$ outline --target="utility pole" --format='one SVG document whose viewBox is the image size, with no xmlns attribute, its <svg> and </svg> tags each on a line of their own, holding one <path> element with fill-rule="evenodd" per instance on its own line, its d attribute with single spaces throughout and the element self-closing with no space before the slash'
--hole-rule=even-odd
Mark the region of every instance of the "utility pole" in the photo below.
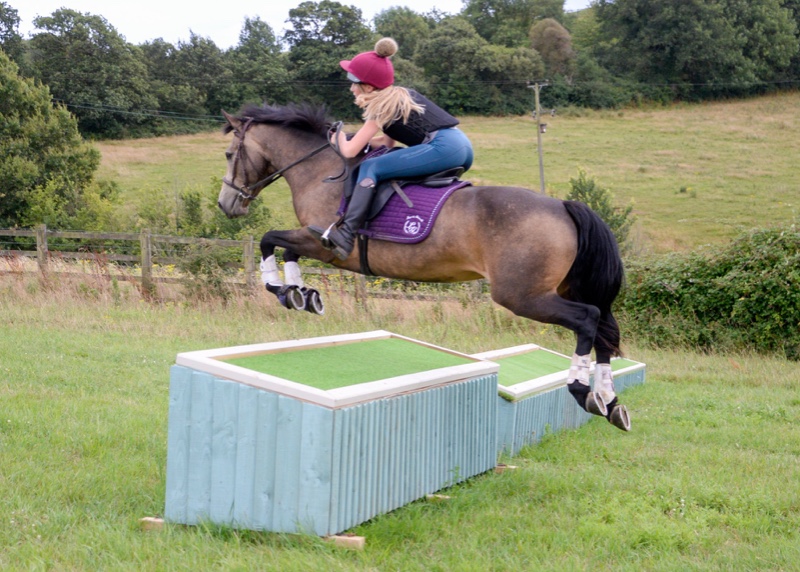
<svg viewBox="0 0 800 572">
<path fill-rule="evenodd" d="M 545 191 L 545 185 L 543 159 L 542 139 L 542 135 L 545 131 L 547 125 L 541 122 L 541 114 L 539 94 L 542 87 L 547 87 L 549 84 L 546 80 L 541 82 L 537 81 L 527 87 L 534 90 L 535 94 L 535 110 L 534 112 L 537 123 L 537 138 L 539 165 L 540 183 L 540 190 L 543 194 Z"/>
</svg>

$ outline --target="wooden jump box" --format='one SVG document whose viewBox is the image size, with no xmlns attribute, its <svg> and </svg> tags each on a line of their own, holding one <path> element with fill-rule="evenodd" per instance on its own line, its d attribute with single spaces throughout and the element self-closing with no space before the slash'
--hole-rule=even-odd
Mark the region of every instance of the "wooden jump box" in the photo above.
<svg viewBox="0 0 800 572">
<path fill-rule="evenodd" d="M 171 371 L 170 388 L 165 520 L 189 525 L 205 522 L 245 529 L 333 535 L 460 481 L 492 469 L 496 464 L 497 396 L 497 364 L 383 331 L 180 353 Z M 360 379 L 354 384 L 329 387 L 327 377 L 342 369 L 354 370 L 369 363 L 374 371 L 395 370 L 394 376 L 381 379 Z M 421 352 L 434 366 L 404 374 L 404 368 L 415 364 Z M 315 383 L 301 382 L 284 373 L 295 371 Z M 401 356 L 393 356 L 387 344 L 399 346 Z M 264 360 L 263 372 L 248 360 Z M 410 347 L 413 358 L 403 354 Z M 270 371 L 272 361 L 279 374 Z"/>
<path fill-rule="evenodd" d="M 517 455 L 523 447 L 534 444 L 539 441 L 546 431 L 556 432 L 562 429 L 576 428 L 589 421 L 594 416 L 580 409 L 566 388 L 570 358 L 533 344 L 519 346 L 476 354 L 472 356 L 498 363 L 500 367 L 497 403 L 497 454 Z M 627 387 L 644 383 L 646 368 L 645 364 L 625 359 L 616 359 L 611 361 L 616 392 L 620 393 Z"/>
</svg>

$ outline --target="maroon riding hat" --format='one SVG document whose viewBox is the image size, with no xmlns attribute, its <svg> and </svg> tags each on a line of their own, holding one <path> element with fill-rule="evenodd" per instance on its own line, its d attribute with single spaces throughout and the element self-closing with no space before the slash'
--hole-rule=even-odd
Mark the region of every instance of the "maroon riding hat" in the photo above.
<svg viewBox="0 0 800 572">
<path fill-rule="evenodd" d="M 394 68 L 389 58 L 398 50 L 397 43 L 391 38 L 383 38 L 376 43 L 374 51 L 360 53 L 351 60 L 340 60 L 340 66 L 347 72 L 350 79 L 358 82 L 371 85 L 378 89 L 384 89 L 394 83 Z"/>
</svg>

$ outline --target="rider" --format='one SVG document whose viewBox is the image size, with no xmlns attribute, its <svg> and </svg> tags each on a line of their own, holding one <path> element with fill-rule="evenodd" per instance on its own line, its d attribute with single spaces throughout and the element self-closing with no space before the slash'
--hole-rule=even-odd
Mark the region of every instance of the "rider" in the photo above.
<svg viewBox="0 0 800 572">
<path fill-rule="evenodd" d="M 340 131 L 336 142 L 341 153 L 348 158 L 356 157 L 368 144 L 374 147 L 384 145 L 392 149 L 397 141 L 406 146 L 380 156 L 365 160 L 359 167 L 357 182 L 344 217 L 338 227 L 331 226 L 327 230 L 311 225 L 308 230 L 340 259 L 345 260 L 353 250 L 355 234 L 367 216 L 377 183 L 382 180 L 427 175 L 457 167 L 470 168 L 473 158 L 472 144 L 466 135 L 455 126 L 460 123 L 457 119 L 416 91 L 394 85 L 394 72 L 390 57 L 396 53 L 399 45 L 391 38 L 383 38 L 376 43 L 374 51 L 360 53 L 351 60 L 340 61 L 340 65 L 347 73 L 356 105 L 363 109 L 364 124 L 350 140 Z"/>
</svg>

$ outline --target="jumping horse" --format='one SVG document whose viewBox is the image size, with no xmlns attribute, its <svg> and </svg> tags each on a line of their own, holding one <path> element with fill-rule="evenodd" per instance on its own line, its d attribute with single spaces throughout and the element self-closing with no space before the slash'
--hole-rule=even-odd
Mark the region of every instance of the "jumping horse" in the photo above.
<svg viewBox="0 0 800 572">
<path fill-rule="evenodd" d="M 604 416 L 617 428 L 630 430 L 629 414 L 614 392 L 610 360 L 620 353 L 620 331 L 611 309 L 623 281 L 623 267 L 614 235 L 600 217 L 583 203 L 560 200 L 528 189 L 502 186 L 467 186 L 454 192 L 444 204 L 427 239 L 414 245 L 375 240 L 369 241 L 368 267 L 374 275 L 415 281 L 449 283 L 486 278 L 491 285 L 491 300 L 519 316 L 567 328 L 575 333 L 577 341 L 569 372 L 568 388 L 580 407 L 594 414 Z M 217 204 L 229 218 L 247 215 L 249 204 L 271 183 L 282 176 L 290 186 L 294 209 L 302 229 L 266 231 L 260 243 L 262 282 L 288 307 L 322 313 L 324 308 L 317 292 L 305 288 L 297 261 L 304 255 L 353 272 L 363 272 L 358 249 L 365 250 L 361 240 L 347 260 L 339 260 L 307 231 L 310 224 L 325 228 L 336 222 L 345 187 L 342 177 L 343 168 L 352 167 L 330 144 L 331 123 L 324 108 L 307 105 L 271 106 L 246 106 L 237 117 L 224 112 L 227 122 L 223 131 L 235 134 L 226 152 L 227 168 Z M 280 276 L 275 256 L 276 247 L 284 249 L 284 282 Z M 594 348 L 596 360 L 594 391 L 590 385 L 591 352 Z"/>
</svg>

